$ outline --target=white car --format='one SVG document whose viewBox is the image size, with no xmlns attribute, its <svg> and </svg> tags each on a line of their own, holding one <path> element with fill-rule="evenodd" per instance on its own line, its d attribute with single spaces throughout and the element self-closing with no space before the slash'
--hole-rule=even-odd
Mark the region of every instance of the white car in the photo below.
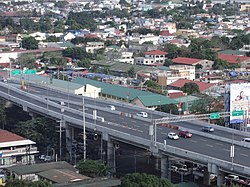
<svg viewBox="0 0 250 187">
<path fill-rule="evenodd" d="M 172 132 L 169 132 L 168 134 L 168 138 L 171 139 L 178 140 L 179 138 L 179 137 L 176 133 Z"/>
<path fill-rule="evenodd" d="M 111 105 L 106 106 L 111 110 L 114 110 L 112 111 L 116 110 L 115 106 Z"/>
<path fill-rule="evenodd" d="M 140 117 L 147 118 L 148 116 L 149 115 L 145 112 L 140 112 L 136 114 L 136 115 Z"/>
</svg>

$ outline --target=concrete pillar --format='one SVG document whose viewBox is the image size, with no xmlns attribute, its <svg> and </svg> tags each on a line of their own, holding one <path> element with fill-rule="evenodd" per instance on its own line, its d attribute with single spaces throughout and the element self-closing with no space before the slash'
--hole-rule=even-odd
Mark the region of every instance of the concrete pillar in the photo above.
<svg viewBox="0 0 250 187">
<path fill-rule="evenodd" d="M 162 156 L 161 159 L 161 178 L 164 178 L 162 179 L 167 178 L 169 177 L 168 170 L 169 172 L 169 168 L 168 161 L 169 163 L 168 157 Z"/>
<path fill-rule="evenodd" d="M 225 173 L 221 171 L 220 170 L 217 174 L 217 186 L 219 186 L 219 187 L 223 185 L 225 177 Z"/>
<path fill-rule="evenodd" d="M 204 171 L 203 184 L 209 186 L 210 186 L 210 171 L 209 173 L 208 168 L 205 168 Z"/>
<path fill-rule="evenodd" d="M 65 128 L 66 142 L 66 147 L 68 154 L 67 156 L 71 163 L 72 161 L 72 143 L 74 139 L 74 129 L 67 124 L 65 124 Z"/>
<path fill-rule="evenodd" d="M 116 167 L 115 152 L 115 148 L 114 144 L 111 140 L 107 142 L 107 162 L 109 166 L 113 169 L 113 173 L 116 173 Z"/>
</svg>

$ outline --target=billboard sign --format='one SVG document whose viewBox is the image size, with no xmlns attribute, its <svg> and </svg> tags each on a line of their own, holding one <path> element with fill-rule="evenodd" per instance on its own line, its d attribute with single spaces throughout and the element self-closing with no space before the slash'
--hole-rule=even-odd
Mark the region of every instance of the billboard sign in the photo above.
<svg viewBox="0 0 250 187">
<path fill-rule="evenodd" d="M 230 114 L 231 112 L 230 118 L 230 122 L 234 121 L 243 122 L 246 120 L 247 124 L 247 126 L 250 126 L 250 87 L 250 83 L 243 83 L 241 84 L 231 84 L 230 87 Z"/>
</svg>

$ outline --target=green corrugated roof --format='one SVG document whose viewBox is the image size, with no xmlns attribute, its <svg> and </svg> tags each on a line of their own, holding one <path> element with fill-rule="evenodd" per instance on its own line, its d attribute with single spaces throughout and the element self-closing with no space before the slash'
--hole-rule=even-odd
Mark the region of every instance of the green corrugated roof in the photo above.
<svg viewBox="0 0 250 187">
<path fill-rule="evenodd" d="M 231 49 L 228 50 L 220 51 L 219 54 L 226 54 L 239 55 L 243 55 L 243 57 L 246 53 L 247 52 L 236 50 L 229 50 Z"/>
<path fill-rule="evenodd" d="M 192 102 L 200 99 L 201 98 L 190 95 L 187 95 L 187 96 L 177 98 L 176 100 L 179 102 L 183 103 L 188 102 Z"/>
<path fill-rule="evenodd" d="M 57 44 L 61 47 L 74 47 L 75 45 L 73 43 L 69 42 L 64 42 L 62 43 L 58 42 Z"/>
<path fill-rule="evenodd" d="M 148 107 L 152 106 L 156 106 L 170 104 L 177 104 L 178 102 L 177 100 L 173 99 L 170 98 L 159 94 L 154 94 L 152 95 L 140 96 L 136 97 L 142 102 L 144 106 Z"/>
<path fill-rule="evenodd" d="M 78 89 L 82 87 L 82 85 L 74 83 L 67 81 L 65 81 L 57 79 L 52 79 L 52 81 L 51 83 L 50 77 L 46 76 L 35 75 L 29 74 L 31 75 L 24 75 L 23 74 L 25 83 L 26 85 L 29 81 L 31 82 L 35 82 L 39 84 L 41 84 L 45 86 L 48 85 L 50 87 L 55 87 L 60 88 L 64 90 L 74 90 Z M 12 78 L 17 77 L 15 78 L 20 79 L 20 75 L 14 75 L 16 76 L 12 76 Z"/>
<path fill-rule="evenodd" d="M 138 96 L 148 95 L 152 95 L 155 93 L 143 91 L 129 88 L 111 84 L 98 81 L 90 79 L 84 78 L 77 78 L 71 81 L 74 83 L 84 85 L 89 84 L 102 89 L 101 93 L 124 99 L 127 99 L 127 96 L 130 101 L 131 101 Z"/>
<path fill-rule="evenodd" d="M 30 165 L 14 166 L 7 169 L 10 171 L 12 171 L 18 174 L 19 175 L 32 174 L 48 170 L 53 169 L 67 169 L 73 171 L 77 171 L 73 166 L 68 163 L 64 161 L 59 161 L 61 162 L 54 162 L 38 164 Z"/>
</svg>

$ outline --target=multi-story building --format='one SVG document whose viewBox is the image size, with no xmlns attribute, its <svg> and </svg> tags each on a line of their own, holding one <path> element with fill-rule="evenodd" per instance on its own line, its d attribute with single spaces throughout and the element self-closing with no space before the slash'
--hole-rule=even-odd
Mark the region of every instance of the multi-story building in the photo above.
<svg viewBox="0 0 250 187">
<path fill-rule="evenodd" d="M 5 130 L 0 130 L 0 168 L 4 168 L 16 165 L 22 165 L 31 164 L 35 162 L 34 159 L 34 155 L 38 153 L 39 153 L 37 148 L 35 145 L 36 143 L 32 141 L 20 136 Z"/>
<path fill-rule="evenodd" d="M 130 64 L 134 64 L 133 52 L 121 52 L 121 54 L 120 58 L 114 59 L 117 61 L 124 63 Z"/>
<path fill-rule="evenodd" d="M 135 59 L 135 63 L 141 65 L 163 65 L 167 57 L 166 58 L 167 53 L 159 50 L 152 50 L 154 51 L 149 51 L 144 53 L 145 56 L 143 57 L 136 57 Z"/>
<path fill-rule="evenodd" d="M 183 65 L 171 65 L 173 66 L 169 66 L 169 70 L 167 71 L 163 71 L 158 73 L 157 78 L 158 85 L 159 84 L 163 86 L 169 85 L 170 84 L 178 80 L 179 79 L 183 79 L 194 80 L 195 78 L 195 67 L 191 66 Z"/>
<path fill-rule="evenodd" d="M 90 53 L 94 53 L 95 51 L 99 49 L 104 48 L 104 42 L 87 42 L 87 45 L 85 46 L 86 52 Z"/>
</svg>

